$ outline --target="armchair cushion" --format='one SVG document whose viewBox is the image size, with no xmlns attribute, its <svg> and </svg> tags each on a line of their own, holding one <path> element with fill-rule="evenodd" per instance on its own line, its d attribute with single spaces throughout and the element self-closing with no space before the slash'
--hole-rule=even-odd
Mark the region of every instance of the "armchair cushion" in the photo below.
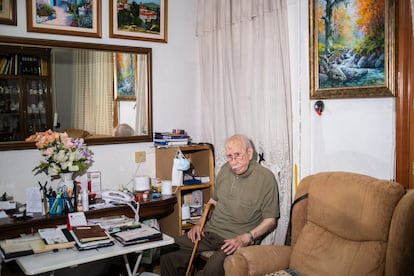
<svg viewBox="0 0 414 276">
<path fill-rule="evenodd" d="M 250 247 L 241 248 L 234 253 L 231 258 L 226 258 L 224 264 L 226 275 L 236 275 L 240 276 L 255 275 L 261 275 L 279 270 L 287 269 L 289 266 L 291 251 L 291 246 L 260 245 L 248 246 Z"/>
<path fill-rule="evenodd" d="M 226 258 L 224 265 L 227 276 L 248 276 L 261 275 L 290 268 L 302 275 L 383 275 L 387 276 L 402 275 L 414 275 L 414 212 L 414 190 L 405 190 L 403 186 L 395 182 L 378 179 L 364 175 L 346 172 L 325 172 L 305 177 L 301 182 L 296 193 L 296 199 L 308 193 L 308 198 L 297 203 L 292 210 L 292 239 L 291 246 L 253 246 L 239 249 L 236 253 Z"/>
<path fill-rule="evenodd" d="M 394 208 L 405 192 L 402 186 L 397 183 L 377 179 L 363 175 L 340 173 L 335 174 L 334 182 L 332 173 L 326 174 L 320 174 L 316 181 L 311 178 L 307 178 L 302 181 L 313 181 L 309 187 L 308 210 L 307 222 L 302 230 L 292 253 L 290 267 L 298 271 L 305 271 L 310 275 L 383 275 L 389 230 Z"/>
</svg>

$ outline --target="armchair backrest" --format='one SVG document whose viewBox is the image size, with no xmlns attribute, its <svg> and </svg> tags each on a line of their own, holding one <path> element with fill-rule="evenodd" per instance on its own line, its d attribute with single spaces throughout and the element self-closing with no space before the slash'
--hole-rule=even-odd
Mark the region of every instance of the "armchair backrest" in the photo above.
<svg viewBox="0 0 414 276">
<path fill-rule="evenodd" d="M 414 214 L 406 214 L 409 212 L 414 213 L 414 197 L 407 194 L 403 186 L 395 182 L 377 179 L 369 176 L 345 172 L 326 172 L 308 176 L 302 180 L 296 193 L 296 198 L 308 192 L 308 198 L 300 202 L 294 207 L 292 215 L 292 245 L 293 249 L 290 263 L 290 267 L 306 275 L 409 275 L 402 273 L 405 269 L 409 269 L 410 263 L 402 263 L 400 250 L 404 251 L 406 261 L 414 258 L 414 245 L 408 246 L 407 242 L 413 243 L 414 232 L 398 231 L 408 223 L 409 230 L 414 225 Z M 402 237 L 398 235 L 402 232 L 406 234 Z M 412 237 L 404 243 L 401 239 L 406 239 Z M 411 222 L 406 219 L 411 217 Z"/>
</svg>

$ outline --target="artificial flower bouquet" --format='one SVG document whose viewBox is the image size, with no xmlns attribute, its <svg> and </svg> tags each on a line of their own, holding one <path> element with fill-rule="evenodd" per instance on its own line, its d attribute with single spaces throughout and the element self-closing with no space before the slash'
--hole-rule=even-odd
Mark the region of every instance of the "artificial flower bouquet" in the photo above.
<svg viewBox="0 0 414 276">
<path fill-rule="evenodd" d="M 56 177 L 61 173 L 74 173 L 72 174 L 80 175 L 86 171 L 91 165 L 93 161 L 92 159 L 93 153 L 92 151 L 88 149 L 82 138 L 76 139 L 69 137 L 66 132 L 61 133 L 50 130 L 43 132 L 38 132 L 25 140 L 27 141 L 36 142 L 36 146 L 44 157 L 40 164 L 33 169 L 36 173 L 34 174 L 44 173 L 52 177 Z"/>
</svg>

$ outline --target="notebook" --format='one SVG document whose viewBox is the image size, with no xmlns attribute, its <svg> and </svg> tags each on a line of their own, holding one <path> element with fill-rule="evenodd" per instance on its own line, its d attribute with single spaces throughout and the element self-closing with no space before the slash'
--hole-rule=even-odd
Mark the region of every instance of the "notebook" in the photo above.
<svg viewBox="0 0 414 276">
<path fill-rule="evenodd" d="M 80 242 L 85 243 L 94 241 L 105 240 L 110 238 L 110 237 L 103 228 L 99 225 L 89 225 L 85 226 L 77 226 L 72 228 L 73 233 Z"/>
</svg>

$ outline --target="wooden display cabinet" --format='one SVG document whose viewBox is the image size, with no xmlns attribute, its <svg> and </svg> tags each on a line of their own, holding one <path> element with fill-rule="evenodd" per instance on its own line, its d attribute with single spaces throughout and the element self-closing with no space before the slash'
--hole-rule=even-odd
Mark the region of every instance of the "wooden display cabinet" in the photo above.
<svg viewBox="0 0 414 276">
<path fill-rule="evenodd" d="M 52 128 L 52 112 L 50 82 L 50 49 L 46 49 L 31 47 L 9 46 L 4 46 L 0 45 L 0 141 L 23 141 L 29 136 L 39 131 L 44 131 Z"/>
<path fill-rule="evenodd" d="M 206 204 L 213 194 L 214 188 L 215 173 L 214 168 L 214 148 L 210 145 L 190 145 L 186 146 L 159 148 L 156 149 L 156 177 L 162 180 L 171 180 L 173 161 L 179 148 L 189 160 L 195 176 L 200 177 L 209 177 L 209 183 L 193 184 L 178 186 L 179 187 L 173 186 L 172 190 L 175 194 L 177 198 L 177 203 L 174 207 L 174 212 L 168 216 L 158 220 L 162 231 L 173 237 L 177 237 L 181 235 L 191 228 L 192 224 L 182 221 L 182 207 L 185 197 L 197 190 L 202 191 L 203 204 Z"/>
</svg>

